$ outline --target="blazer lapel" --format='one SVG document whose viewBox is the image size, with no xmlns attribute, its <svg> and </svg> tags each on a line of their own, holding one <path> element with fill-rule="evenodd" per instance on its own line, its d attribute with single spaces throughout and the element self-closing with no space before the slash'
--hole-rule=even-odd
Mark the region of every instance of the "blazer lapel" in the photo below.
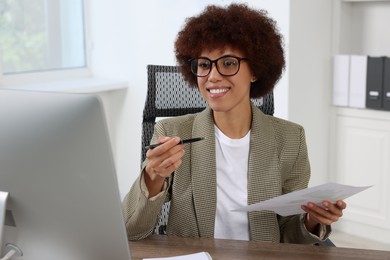
<svg viewBox="0 0 390 260">
<path fill-rule="evenodd" d="M 279 187 L 281 186 L 271 181 L 278 179 L 277 174 L 279 171 L 279 165 L 273 126 L 264 114 L 256 107 L 252 106 L 253 115 L 251 132 L 249 161 L 248 170 L 248 203 L 251 204 L 265 200 L 270 198 L 273 194 L 270 189 L 274 186 Z"/>
<path fill-rule="evenodd" d="M 277 149 L 273 126 L 267 116 L 262 113 L 257 107 L 252 106 L 252 112 L 253 116 L 252 123 L 250 145 L 250 152 L 248 170 L 248 205 L 269 199 L 278 195 L 281 194 L 280 171 Z M 260 220 L 263 216 L 264 213 L 258 212 L 250 212 L 249 215 L 250 227 L 251 235 L 260 234 L 266 229 L 270 227 L 263 226 L 271 224 L 269 222 Z"/>
<path fill-rule="evenodd" d="M 199 234 L 202 237 L 213 237 L 214 233 L 214 228 L 216 205 L 216 175 L 215 142 L 214 123 L 211 110 L 207 107 L 204 111 L 198 114 L 194 121 L 192 137 L 202 137 L 206 138 L 200 142 L 193 143 L 191 146 L 191 157 L 192 163 L 191 174 L 192 172 L 193 197 L 196 217 L 198 222 Z"/>
</svg>

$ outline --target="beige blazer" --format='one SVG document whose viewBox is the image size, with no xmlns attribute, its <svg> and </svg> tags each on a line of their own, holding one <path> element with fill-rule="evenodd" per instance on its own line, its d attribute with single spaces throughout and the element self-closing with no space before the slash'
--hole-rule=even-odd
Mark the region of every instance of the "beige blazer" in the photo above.
<svg viewBox="0 0 390 260">
<path fill-rule="evenodd" d="M 129 240 L 142 239 L 152 234 L 164 201 L 171 200 L 169 216 L 167 227 L 167 234 L 188 237 L 213 237 L 216 209 L 216 175 L 215 142 L 214 124 L 211 110 L 207 108 L 200 113 L 166 119 L 156 123 L 152 143 L 156 142 L 158 136 L 178 136 L 184 139 L 194 137 L 205 137 L 205 140 L 187 145 L 181 167 L 167 180 L 163 191 L 154 197 L 149 199 L 145 185 L 141 174 L 132 186 L 123 202 L 124 214 Z M 252 106 L 253 115 L 250 142 L 250 149 L 248 173 L 248 205 L 307 187 L 310 176 L 310 169 L 304 131 L 302 127 L 294 123 L 263 114 L 258 108 Z M 301 243 L 314 243 L 326 238 L 330 232 L 330 227 L 322 226 L 318 233 L 319 237 L 308 232 L 303 225 L 304 214 L 287 217 L 281 217 L 270 211 L 248 212 L 249 218 L 250 240 Z M 147 163 L 147 159 L 143 164 L 143 169 Z"/>
</svg>

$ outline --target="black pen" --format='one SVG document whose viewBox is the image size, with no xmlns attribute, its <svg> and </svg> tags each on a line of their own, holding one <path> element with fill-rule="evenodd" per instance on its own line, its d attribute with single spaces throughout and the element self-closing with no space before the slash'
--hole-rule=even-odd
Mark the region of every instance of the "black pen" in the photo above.
<svg viewBox="0 0 390 260">
<path fill-rule="evenodd" d="M 201 137 L 196 137 L 198 138 L 185 139 L 180 141 L 178 144 L 182 144 L 191 143 L 203 140 L 205 138 Z M 146 151 L 148 149 L 152 149 L 157 147 L 158 146 L 163 144 L 164 143 L 159 143 L 157 144 L 152 144 L 148 146 L 145 147 Z"/>
</svg>

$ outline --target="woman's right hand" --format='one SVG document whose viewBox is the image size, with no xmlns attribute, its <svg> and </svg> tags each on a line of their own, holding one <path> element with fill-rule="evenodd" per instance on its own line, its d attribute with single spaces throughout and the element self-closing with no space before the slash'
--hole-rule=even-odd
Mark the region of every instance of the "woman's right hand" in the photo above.
<svg viewBox="0 0 390 260">
<path fill-rule="evenodd" d="M 163 136 L 158 138 L 157 143 L 164 143 L 153 149 L 149 149 L 146 154 L 146 158 L 148 159 L 148 163 L 144 170 L 144 180 L 149 192 L 149 198 L 154 196 L 158 194 L 162 189 L 164 184 L 164 180 L 168 177 L 180 166 L 182 162 L 182 158 L 184 154 L 184 144 L 179 144 L 181 139 L 178 137 L 165 137 Z"/>
</svg>

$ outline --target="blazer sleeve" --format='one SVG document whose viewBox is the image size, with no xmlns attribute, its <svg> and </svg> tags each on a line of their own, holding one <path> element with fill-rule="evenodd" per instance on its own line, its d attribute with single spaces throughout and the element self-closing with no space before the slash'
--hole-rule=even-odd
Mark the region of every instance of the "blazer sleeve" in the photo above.
<svg viewBox="0 0 390 260">
<path fill-rule="evenodd" d="M 148 198 L 148 192 L 143 177 L 143 172 L 148 162 L 146 158 L 142 165 L 140 174 L 131 187 L 130 190 L 125 197 L 123 201 L 123 211 L 126 229 L 129 240 L 137 240 L 145 238 L 153 234 L 153 231 L 158 221 L 162 206 L 168 200 L 169 196 L 168 192 L 170 187 L 170 178 L 165 181 L 163 189 L 159 194 L 151 198 Z M 163 128 L 156 125 L 155 130 L 151 142 L 156 142 L 158 136 L 164 135 Z"/>
</svg>

